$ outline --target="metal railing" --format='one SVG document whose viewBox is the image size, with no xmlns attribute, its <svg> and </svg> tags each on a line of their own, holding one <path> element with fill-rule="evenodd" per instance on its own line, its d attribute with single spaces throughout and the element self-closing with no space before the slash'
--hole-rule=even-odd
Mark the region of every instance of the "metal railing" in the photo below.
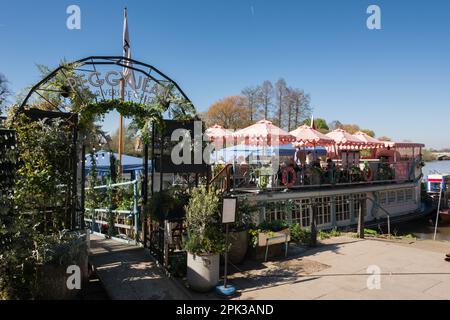
<svg viewBox="0 0 450 320">
<path fill-rule="evenodd" d="M 86 187 L 85 190 L 89 190 L 93 189 L 96 190 L 105 189 L 110 190 L 114 188 L 130 185 L 133 185 L 133 210 L 115 210 L 111 209 L 111 204 L 109 209 L 101 208 L 86 208 L 85 211 L 86 211 L 84 221 L 92 223 L 93 227 L 95 224 L 100 225 L 109 225 L 108 220 L 115 220 L 111 218 L 114 214 L 118 217 L 121 215 L 128 215 L 128 217 L 132 217 L 134 222 L 133 224 L 126 224 L 117 222 L 112 226 L 108 226 L 111 228 L 121 228 L 130 230 L 133 226 L 134 238 L 137 242 L 139 238 L 138 231 L 139 220 L 138 199 L 138 179 L 130 181 L 112 184 L 103 185 L 91 187 Z M 106 222 L 102 219 L 95 219 L 95 216 L 98 212 L 103 217 L 102 213 L 105 213 L 104 217 L 106 214 L 108 219 Z M 92 216 L 88 213 L 94 214 Z M 127 218 L 122 218 L 125 220 Z M 100 230 L 101 233 L 101 227 Z"/>
<path fill-rule="evenodd" d="M 231 188 L 232 165 L 231 164 L 227 164 L 210 180 L 209 185 L 223 192 L 229 191 Z"/>
<path fill-rule="evenodd" d="M 378 162 L 374 162 L 370 163 L 367 169 L 361 169 L 359 165 L 352 168 L 335 167 L 331 169 L 327 169 L 316 167 L 308 167 L 298 168 L 293 178 L 295 181 L 290 184 L 283 184 L 282 179 L 282 168 L 278 173 L 267 176 L 271 182 L 265 189 L 274 191 L 287 189 L 299 189 L 313 187 L 327 187 L 356 185 L 379 184 L 406 182 L 412 182 L 416 180 L 414 161 L 401 161 L 396 163 Z M 230 171 L 230 176 L 227 181 L 231 179 L 234 190 L 245 189 L 258 189 L 258 178 L 252 173 L 255 171 L 252 165 L 235 165 L 227 164 L 216 177 L 219 177 L 228 166 L 235 169 Z M 222 175 L 222 182 L 225 181 Z"/>
</svg>

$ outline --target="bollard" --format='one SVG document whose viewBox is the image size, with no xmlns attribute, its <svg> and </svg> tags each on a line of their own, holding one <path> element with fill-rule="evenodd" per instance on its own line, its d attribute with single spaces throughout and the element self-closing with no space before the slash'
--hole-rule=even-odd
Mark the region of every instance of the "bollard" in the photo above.
<svg viewBox="0 0 450 320">
<path fill-rule="evenodd" d="M 363 239 L 364 239 L 364 214 L 362 208 L 363 210 L 363 199 L 361 199 L 359 200 L 360 204 L 359 206 L 358 221 L 358 228 L 357 232 L 358 234 L 358 238 Z"/>
</svg>

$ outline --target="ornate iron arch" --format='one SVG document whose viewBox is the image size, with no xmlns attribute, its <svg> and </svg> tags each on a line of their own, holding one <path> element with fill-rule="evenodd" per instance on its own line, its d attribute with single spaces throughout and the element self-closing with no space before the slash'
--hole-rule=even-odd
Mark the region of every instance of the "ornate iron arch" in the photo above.
<svg viewBox="0 0 450 320">
<path fill-rule="evenodd" d="M 65 71 L 71 70 L 83 72 L 91 72 L 96 73 L 99 66 L 107 66 L 126 67 L 143 75 L 158 85 L 172 85 L 186 102 L 193 105 L 191 101 L 178 84 L 172 79 L 154 66 L 132 59 L 120 56 L 90 56 L 85 58 L 65 64 L 62 64 L 52 71 L 36 84 L 32 87 L 16 110 L 15 115 L 24 111 L 29 104 L 31 98 L 35 94 L 41 98 L 54 106 L 57 110 L 61 111 L 57 106 L 43 96 L 40 92 L 51 91 L 62 95 L 66 92 L 63 89 L 59 90 L 45 88 L 45 86 L 60 73 L 67 78 Z M 102 98 L 101 100 L 106 100 L 103 87 L 100 84 L 100 90 Z M 84 100 L 82 96 L 77 91 L 76 93 L 81 100 Z M 94 98 L 98 101 L 98 96 Z M 93 68 L 91 69 L 84 69 L 86 68 Z"/>
</svg>

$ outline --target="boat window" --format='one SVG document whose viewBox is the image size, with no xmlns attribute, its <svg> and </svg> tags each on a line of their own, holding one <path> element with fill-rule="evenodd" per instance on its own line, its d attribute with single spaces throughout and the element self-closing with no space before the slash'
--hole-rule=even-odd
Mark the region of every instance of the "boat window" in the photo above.
<svg viewBox="0 0 450 320">
<path fill-rule="evenodd" d="M 413 189 L 409 188 L 411 189 L 406 189 L 405 192 L 405 199 L 406 201 L 410 201 L 413 200 Z"/>
<path fill-rule="evenodd" d="M 349 220 L 350 218 L 350 202 L 349 195 L 340 195 L 336 197 L 336 220 L 339 221 Z"/>
<path fill-rule="evenodd" d="M 294 200 L 293 204 L 292 217 L 292 222 L 297 224 L 301 224 L 301 204 L 300 200 Z"/>
<path fill-rule="evenodd" d="M 403 203 L 405 200 L 405 190 L 401 189 L 403 190 L 398 190 L 397 193 L 397 202 L 399 203 Z"/>
<path fill-rule="evenodd" d="M 388 194 L 388 204 L 390 205 L 395 203 L 396 199 L 396 192 L 394 191 L 389 191 Z"/>
<path fill-rule="evenodd" d="M 280 207 L 276 205 L 278 203 L 276 202 L 271 202 L 272 205 L 269 205 L 267 210 L 266 211 L 266 219 L 270 221 L 279 220 L 286 220 L 285 213 Z"/>
<path fill-rule="evenodd" d="M 430 182 L 430 191 L 433 192 L 440 192 L 441 186 L 442 183 L 440 182 Z"/>
<path fill-rule="evenodd" d="M 322 198 L 316 198 L 315 201 L 317 205 L 317 223 L 318 225 L 329 224 L 331 221 L 331 197 L 324 197 Z"/>
<path fill-rule="evenodd" d="M 296 223 L 300 224 L 301 227 L 310 227 L 310 222 L 311 224 L 310 217 L 310 199 L 300 199 L 294 201 L 294 209 L 292 215 L 293 222 Z"/>
<path fill-rule="evenodd" d="M 379 195 L 379 200 L 381 205 L 385 205 L 387 202 L 387 193 L 385 192 L 380 192 Z"/>
</svg>

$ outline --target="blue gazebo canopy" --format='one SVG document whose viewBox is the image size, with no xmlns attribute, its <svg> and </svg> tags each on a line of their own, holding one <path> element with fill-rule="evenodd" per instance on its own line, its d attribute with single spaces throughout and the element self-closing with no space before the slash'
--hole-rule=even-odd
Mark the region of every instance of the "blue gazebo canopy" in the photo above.
<svg viewBox="0 0 450 320">
<path fill-rule="evenodd" d="M 139 173 L 144 170 L 143 158 L 135 157 L 122 154 L 122 169 L 123 173 Z M 100 175 L 104 175 L 110 172 L 110 151 L 100 150 L 94 154 L 96 161 L 97 166 L 97 170 Z M 91 167 L 91 154 L 87 154 L 85 164 L 86 174 L 88 174 Z M 113 152 L 113 156 L 118 160 L 118 154 Z M 151 171 L 151 162 L 149 160 L 148 166 Z"/>
<path fill-rule="evenodd" d="M 269 146 L 265 147 L 259 146 L 254 146 L 241 144 L 218 150 L 212 153 L 211 158 L 212 161 L 217 161 L 222 159 L 226 162 L 232 162 L 233 160 L 237 160 L 242 156 L 245 160 L 249 155 L 259 156 L 263 155 L 274 156 L 295 156 L 296 148 L 292 144 L 288 144 L 276 146 Z M 317 147 L 315 148 L 317 156 L 321 156 L 326 155 L 327 151 L 324 147 Z M 309 147 L 307 148 L 300 148 L 301 152 L 305 151 L 305 152 L 309 151 L 314 152 L 314 147 Z"/>
</svg>

